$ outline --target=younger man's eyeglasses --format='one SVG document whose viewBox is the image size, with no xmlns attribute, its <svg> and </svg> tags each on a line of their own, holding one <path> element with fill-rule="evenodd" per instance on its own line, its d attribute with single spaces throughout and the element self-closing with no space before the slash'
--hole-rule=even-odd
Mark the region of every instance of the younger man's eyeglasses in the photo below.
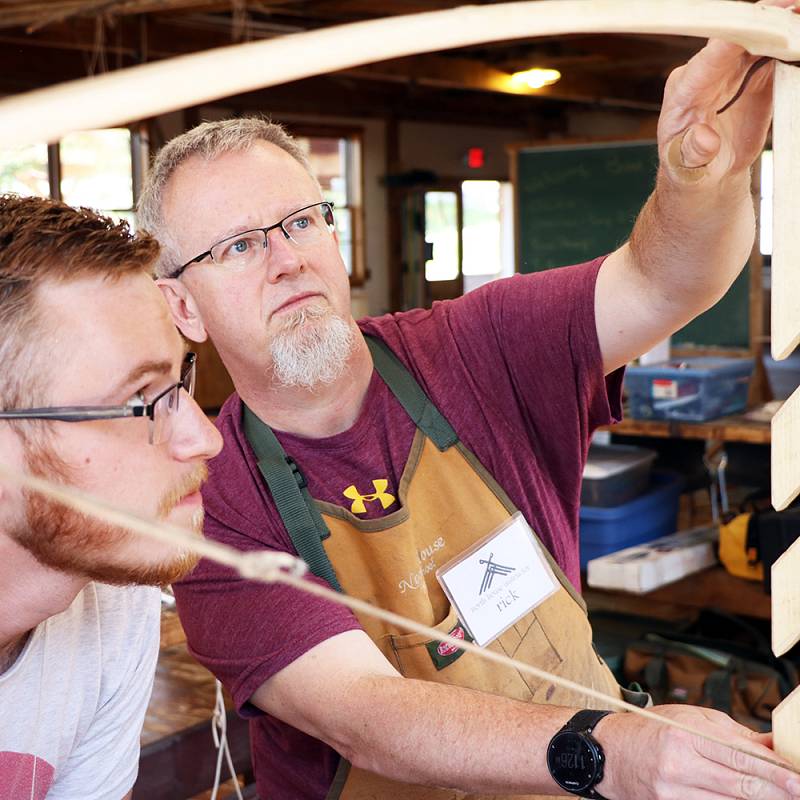
<svg viewBox="0 0 800 800">
<path fill-rule="evenodd" d="M 186 353 L 181 369 L 180 380 L 168 387 L 147 403 L 139 394 L 124 405 L 110 406 L 62 406 L 22 409 L 0 410 L 0 419 L 36 419 L 69 422 L 91 421 L 124 418 L 147 418 L 149 422 L 149 442 L 155 445 L 165 443 L 171 436 L 174 421 L 179 409 L 180 395 L 181 389 L 185 390 L 190 396 L 194 395 L 196 372 L 196 353 Z"/>
</svg>

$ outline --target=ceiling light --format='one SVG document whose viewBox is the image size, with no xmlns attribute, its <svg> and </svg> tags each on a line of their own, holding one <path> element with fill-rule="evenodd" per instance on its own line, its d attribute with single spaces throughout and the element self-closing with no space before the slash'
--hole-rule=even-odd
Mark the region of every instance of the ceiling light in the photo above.
<svg viewBox="0 0 800 800">
<path fill-rule="evenodd" d="M 528 70 L 514 73 L 511 77 L 512 84 L 516 86 L 526 86 L 535 89 L 539 89 L 545 86 L 554 84 L 561 78 L 561 74 L 558 70 L 543 68 L 535 68 Z"/>
</svg>

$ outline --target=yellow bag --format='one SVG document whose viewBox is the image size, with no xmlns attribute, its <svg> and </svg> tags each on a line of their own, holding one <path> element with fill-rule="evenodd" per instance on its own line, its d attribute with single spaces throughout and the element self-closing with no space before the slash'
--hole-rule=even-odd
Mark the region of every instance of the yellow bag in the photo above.
<svg viewBox="0 0 800 800">
<path fill-rule="evenodd" d="M 719 556 L 720 560 L 728 572 L 734 576 L 756 581 L 764 581 L 764 568 L 758 557 L 757 548 L 748 546 L 748 529 L 752 513 L 741 513 L 720 523 Z"/>
</svg>

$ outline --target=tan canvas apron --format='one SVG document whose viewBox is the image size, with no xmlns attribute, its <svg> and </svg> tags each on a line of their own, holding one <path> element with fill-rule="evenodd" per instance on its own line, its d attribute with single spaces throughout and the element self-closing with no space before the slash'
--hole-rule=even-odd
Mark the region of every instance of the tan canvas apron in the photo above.
<svg viewBox="0 0 800 800">
<path fill-rule="evenodd" d="M 398 489 L 399 510 L 381 518 L 361 520 L 348 510 L 329 503 L 310 500 L 303 481 L 276 441 L 265 444 L 271 432 L 246 409 L 245 428 L 271 490 L 285 498 L 293 492 L 295 503 L 276 501 L 288 528 L 298 528 L 302 512 L 295 498 L 301 496 L 308 511 L 305 521 L 317 550 L 310 552 L 302 542 L 298 550 L 319 574 L 347 593 L 448 633 L 460 624 L 436 578 L 434 571 L 505 521 L 516 510 L 507 495 L 471 453 L 458 440 L 451 427 L 427 399 L 415 381 L 383 344 L 368 338 L 376 368 L 419 427 Z M 561 588 L 487 647 L 619 698 L 621 690 L 609 669 L 594 651 L 584 602 L 543 547 Z M 360 624 L 390 662 L 403 676 L 467 687 L 530 702 L 587 708 L 598 705 L 585 697 L 488 662 L 468 653 L 452 654 L 449 648 L 420 635 L 405 633 L 371 617 L 359 616 Z M 401 784 L 357 768 L 342 760 L 327 800 L 451 800 L 476 797 L 461 792 Z M 282 486 L 269 461 L 288 476 Z"/>
</svg>

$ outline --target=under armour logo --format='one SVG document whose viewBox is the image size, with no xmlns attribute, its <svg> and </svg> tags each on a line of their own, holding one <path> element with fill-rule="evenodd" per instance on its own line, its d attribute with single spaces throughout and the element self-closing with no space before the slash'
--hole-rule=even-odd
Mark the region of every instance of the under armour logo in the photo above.
<svg viewBox="0 0 800 800">
<path fill-rule="evenodd" d="M 351 505 L 351 513 L 356 514 L 362 514 L 366 513 L 366 502 L 370 502 L 379 501 L 384 510 L 393 504 L 396 498 L 391 494 L 386 491 L 388 484 L 388 480 L 384 479 L 372 480 L 373 485 L 376 493 L 363 495 L 358 492 L 355 485 L 351 485 L 344 490 L 343 495 L 353 501 Z"/>
<path fill-rule="evenodd" d="M 493 553 L 490 553 L 488 560 L 480 560 L 479 564 L 486 564 L 486 569 L 479 593 L 480 594 L 489 589 L 490 589 L 495 575 L 505 576 L 516 570 L 515 568 L 498 564 L 492 561 Z"/>
</svg>

